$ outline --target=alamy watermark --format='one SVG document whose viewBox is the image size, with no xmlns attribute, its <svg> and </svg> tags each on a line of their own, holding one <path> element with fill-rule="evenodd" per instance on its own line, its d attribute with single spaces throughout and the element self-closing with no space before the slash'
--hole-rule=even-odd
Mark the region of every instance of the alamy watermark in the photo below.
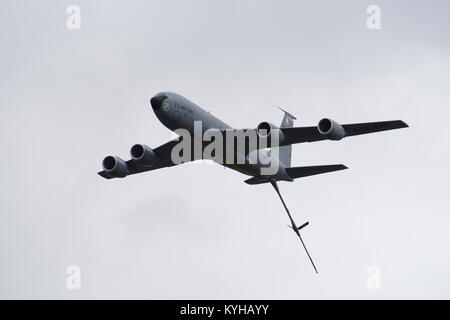
<svg viewBox="0 0 450 320">
<path fill-rule="evenodd" d="M 66 270 L 67 276 L 68 274 L 66 281 L 66 286 L 68 290 L 80 290 L 81 288 L 81 268 L 77 265 L 69 265 Z"/>
<path fill-rule="evenodd" d="M 214 129 L 203 130 L 202 121 L 194 121 L 193 132 L 193 137 L 189 130 L 181 128 L 173 131 L 180 137 L 180 141 L 171 149 L 171 161 L 175 164 L 179 164 L 202 159 L 208 159 L 221 164 L 241 164 L 258 165 L 261 170 L 261 175 L 273 175 L 278 172 L 280 164 L 278 160 L 279 152 L 278 147 L 283 140 L 284 136 L 279 128 L 257 129 L 228 129 L 224 130 Z M 270 146 L 271 150 L 267 150 Z"/>
<path fill-rule="evenodd" d="M 77 30 L 81 29 L 81 10 L 79 6 L 75 5 L 69 5 L 66 10 L 66 12 L 68 15 L 66 22 L 66 25 L 67 29 L 72 30 Z"/>
<path fill-rule="evenodd" d="M 366 12 L 369 16 L 368 16 L 366 21 L 366 25 L 369 30 L 377 30 L 381 29 L 381 10 L 379 6 L 375 5 L 371 5 L 367 7 Z"/>
<path fill-rule="evenodd" d="M 380 290 L 381 288 L 381 269 L 379 266 L 375 265 L 371 265 L 367 267 L 366 271 L 368 275 L 366 282 L 367 288 L 370 290 Z"/>
</svg>

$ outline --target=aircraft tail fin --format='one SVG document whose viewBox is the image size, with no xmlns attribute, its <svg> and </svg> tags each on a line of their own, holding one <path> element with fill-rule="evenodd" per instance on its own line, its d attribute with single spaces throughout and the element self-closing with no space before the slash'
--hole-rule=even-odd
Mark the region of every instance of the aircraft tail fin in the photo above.
<svg viewBox="0 0 450 320">
<path fill-rule="evenodd" d="M 291 163 L 292 145 L 288 145 L 286 146 L 278 147 L 279 149 L 279 160 L 287 167 L 291 167 Z M 280 128 L 292 128 L 294 123 L 294 120 L 297 120 L 296 117 L 279 107 L 278 108 L 285 113 L 281 123 Z"/>
<path fill-rule="evenodd" d="M 287 174 L 294 179 L 313 175 L 321 174 L 329 172 L 337 171 L 347 169 L 349 168 L 344 165 L 340 164 L 336 165 L 324 165 L 314 166 L 294 167 L 286 168 Z"/>
</svg>

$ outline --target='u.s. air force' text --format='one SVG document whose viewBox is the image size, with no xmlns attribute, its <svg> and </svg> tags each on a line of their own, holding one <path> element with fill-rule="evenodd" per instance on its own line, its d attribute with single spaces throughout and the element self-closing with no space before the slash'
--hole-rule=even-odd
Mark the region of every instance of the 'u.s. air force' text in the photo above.
<svg viewBox="0 0 450 320">
<path fill-rule="evenodd" d="M 269 305 L 248 305 L 244 304 L 240 305 L 224 305 L 221 309 L 220 307 L 206 306 L 197 306 L 188 304 L 185 306 L 181 307 L 180 312 L 181 315 L 201 315 L 211 317 L 215 312 L 219 313 L 223 313 L 225 315 L 267 315 L 269 309 Z"/>
</svg>

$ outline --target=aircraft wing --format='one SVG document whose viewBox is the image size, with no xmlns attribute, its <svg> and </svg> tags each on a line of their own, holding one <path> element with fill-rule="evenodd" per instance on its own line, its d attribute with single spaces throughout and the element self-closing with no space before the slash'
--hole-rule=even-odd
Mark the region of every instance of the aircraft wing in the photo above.
<svg viewBox="0 0 450 320">
<path fill-rule="evenodd" d="M 341 136 L 335 139 L 323 134 L 319 131 L 318 126 L 302 127 L 287 127 L 279 128 L 284 136 L 284 138 L 280 141 L 279 146 L 289 145 L 298 143 L 311 142 L 326 140 L 339 140 L 345 137 L 365 134 L 409 127 L 406 123 L 400 120 L 394 120 L 392 121 L 387 121 L 373 122 L 338 125 L 338 126 L 342 127 L 340 132 Z M 254 136 L 257 136 L 257 129 L 224 129 L 226 130 L 221 130 L 224 136 L 224 141 L 228 131 L 233 132 L 241 131 L 245 133 L 252 131 Z M 255 146 L 252 147 L 248 142 L 248 140 L 245 140 L 245 153 L 249 153 L 255 150 Z M 263 148 L 270 147 L 271 142 L 269 138 Z M 258 139 L 256 149 L 259 149 L 260 139 Z"/>
<path fill-rule="evenodd" d="M 166 143 L 154 149 L 153 150 L 159 159 L 151 166 L 142 166 L 137 163 L 133 160 L 126 161 L 127 166 L 128 170 L 128 175 L 139 173 L 172 166 L 177 165 L 171 159 L 171 153 L 174 146 L 180 142 L 180 137 L 177 138 Z M 107 179 L 115 178 L 107 172 L 103 170 L 103 171 L 98 172 L 99 175 Z"/>
<path fill-rule="evenodd" d="M 346 124 L 342 125 L 345 131 L 345 137 L 350 136 L 366 134 L 383 131 L 404 128 L 409 126 L 406 123 L 400 120 L 395 120 L 393 121 L 388 121 L 374 122 L 350 124 Z M 283 128 L 281 129 L 285 135 L 286 139 L 283 144 L 292 144 L 306 142 L 312 142 L 324 140 L 327 140 L 327 137 L 319 132 L 317 126 L 312 126 L 310 127 L 303 127 Z"/>
</svg>

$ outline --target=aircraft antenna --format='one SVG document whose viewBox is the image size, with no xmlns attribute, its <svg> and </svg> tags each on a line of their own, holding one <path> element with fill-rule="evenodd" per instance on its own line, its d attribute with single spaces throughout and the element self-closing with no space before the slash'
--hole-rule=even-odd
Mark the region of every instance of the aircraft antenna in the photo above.
<svg viewBox="0 0 450 320">
<path fill-rule="evenodd" d="M 269 180 L 276 191 L 286 211 L 291 223 L 291 228 L 297 235 L 300 240 L 314 269 L 318 275 L 318 271 L 310 254 L 300 234 L 299 230 L 305 227 L 310 223 L 308 222 L 304 223 L 301 227 L 297 227 L 289 211 L 279 190 L 277 183 L 273 178 L 269 178 Z"/>
</svg>

